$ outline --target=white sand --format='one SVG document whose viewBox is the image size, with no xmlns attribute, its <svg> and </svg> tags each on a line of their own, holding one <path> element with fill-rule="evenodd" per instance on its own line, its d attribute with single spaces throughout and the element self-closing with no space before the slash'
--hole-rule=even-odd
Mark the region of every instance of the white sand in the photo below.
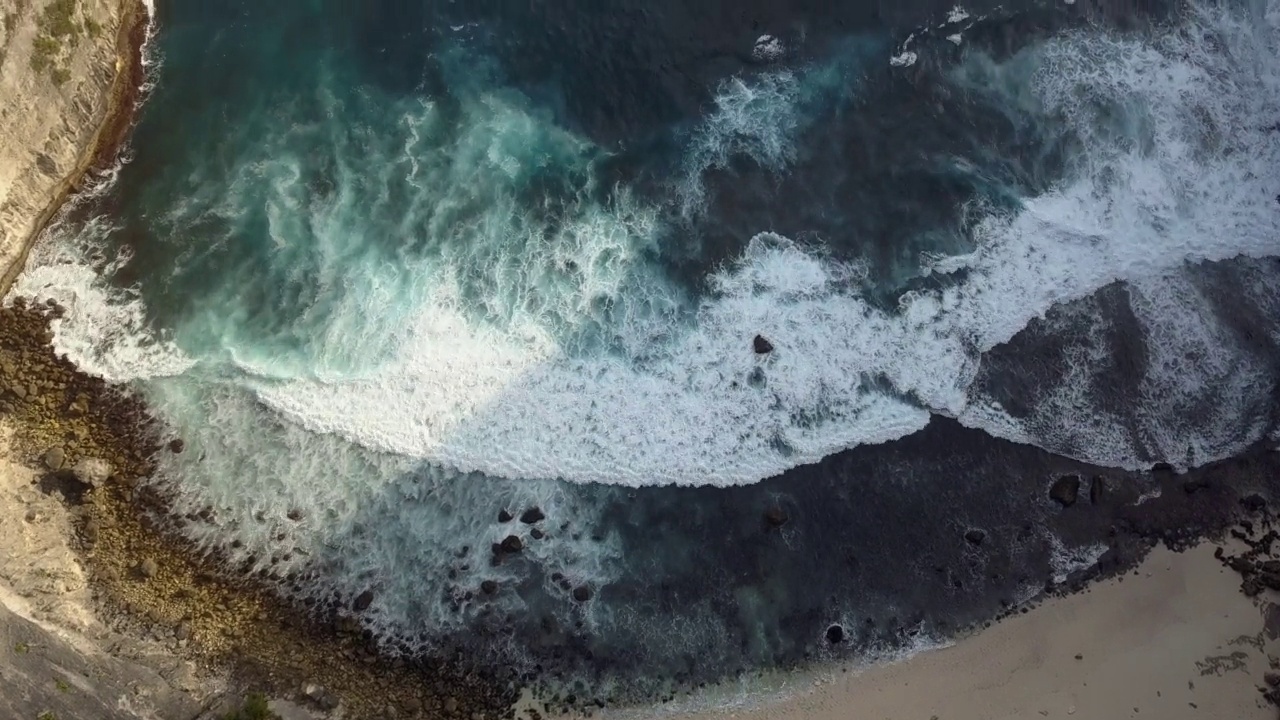
<svg viewBox="0 0 1280 720">
<path fill-rule="evenodd" d="M 1070 717 L 1081 720 L 1156 718 L 1160 720 L 1275 720 L 1280 712 L 1266 703 L 1258 689 L 1269 666 L 1266 651 L 1277 654 L 1274 641 L 1264 639 L 1262 613 L 1269 601 L 1248 599 L 1239 592 L 1239 577 L 1221 566 L 1212 556 L 1214 546 L 1207 543 L 1180 555 L 1157 548 L 1134 574 L 1099 585 L 1085 593 L 1048 601 L 1028 614 L 1018 615 L 944 649 L 923 653 L 897 664 L 875 667 L 859 674 L 835 672 L 787 698 L 750 707 L 681 715 L 682 720 L 932 720 L 1032 720 Z"/>
</svg>

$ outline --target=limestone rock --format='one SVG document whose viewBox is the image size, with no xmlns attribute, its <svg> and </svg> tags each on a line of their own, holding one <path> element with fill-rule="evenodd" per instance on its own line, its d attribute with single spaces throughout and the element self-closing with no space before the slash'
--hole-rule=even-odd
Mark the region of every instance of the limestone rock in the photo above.
<svg viewBox="0 0 1280 720">
<path fill-rule="evenodd" d="M 53 447 L 46 451 L 43 457 L 43 461 L 46 468 L 51 471 L 57 471 L 63 468 L 65 461 L 65 451 L 60 447 Z"/>
<path fill-rule="evenodd" d="M 112 474 L 112 466 L 105 460 L 94 457 L 81 459 L 73 468 L 74 475 L 80 482 L 96 488 L 102 486 Z"/>
</svg>

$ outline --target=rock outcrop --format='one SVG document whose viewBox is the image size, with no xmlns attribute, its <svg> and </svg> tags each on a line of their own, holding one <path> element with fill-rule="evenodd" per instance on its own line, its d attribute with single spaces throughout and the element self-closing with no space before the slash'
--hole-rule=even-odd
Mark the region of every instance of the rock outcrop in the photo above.
<svg viewBox="0 0 1280 720">
<path fill-rule="evenodd" d="M 83 186 L 88 169 L 110 161 L 128 129 L 132 107 L 142 78 L 137 46 L 145 32 L 145 9 L 139 0 L 13 0 L 0 7 L 0 162 L 0 297 L 5 294 L 24 263 L 32 241 L 62 206 L 69 195 Z"/>
</svg>

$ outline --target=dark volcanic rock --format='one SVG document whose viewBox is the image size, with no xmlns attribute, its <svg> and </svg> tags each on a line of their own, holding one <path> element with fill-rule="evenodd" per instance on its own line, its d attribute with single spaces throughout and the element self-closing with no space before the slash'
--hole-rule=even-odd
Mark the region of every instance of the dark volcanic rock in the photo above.
<svg viewBox="0 0 1280 720">
<path fill-rule="evenodd" d="M 362 612 L 370 607 L 375 597 L 372 590 L 366 590 L 355 598 L 352 605 L 354 611 L 358 612 Z"/>
<path fill-rule="evenodd" d="M 181 454 L 185 448 L 185 442 L 181 439 L 175 439 L 170 442 L 168 446 L 171 452 L 175 454 Z"/>
<path fill-rule="evenodd" d="M 788 522 L 789 518 L 785 511 L 776 505 L 767 509 L 764 514 L 765 523 L 772 528 L 777 528 L 782 526 Z"/>
<path fill-rule="evenodd" d="M 838 624 L 832 624 L 826 631 L 825 636 L 827 641 L 832 644 L 837 644 L 843 641 L 845 636 L 845 632 L 842 626 Z"/>
<path fill-rule="evenodd" d="M 492 580 L 486 580 L 481 583 L 481 590 L 486 594 L 492 595 L 497 591 L 498 585 L 496 581 Z"/>
<path fill-rule="evenodd" d="M 1080 478 L 1075 475 L 1067 475 L 1060 478 L 1054 482 L 1050 489 L 1049 494 L 1050 498 L 1064 507 L 1069 507 L 1075 504 L 1077 500 L 1080 486 Z"/>
<path fill-rule="evenodd" d="M 519 553 L 524 547 L 522 539 L 515 535 L 508 535 L 500 544 L 501 551 L 509 553 Z"/>
<path fill-rule="evenodd" d="M 1091 482 L 1089 495 L 1091 504 L 1095 506 L 1102 504 L 1105 500 L 1107 495 L 1107 487 L 1105 478 L 1101 476 L 1094 476 Z"/>
<path fill-rule="evenodd" d="M 502 509 L 498 514 L 498 522 L 502 523 L 506 523 L 511 521 L 515 517 L 508 510 Z"/>
<path fill-rule="evenodd" d="M 542 539 L 545 537 L 545 533 L 541 529 L 537 528 L 533 528 L 530 532 L 531 537 L 534 539 Z"/>
<path fill-rule="evenodd" d="M 753 340 L 753 349 L 756 354 L 767 354 L 773 351 L 774 347 L 772 343 L 761 335 L 756 335 Z"/>
<path fill-rule="evenodd" d="M 586 585 L 580 585 L 572 589 L 572 596 L 575 601 L 580 602 L 587 602 L 591 597 L 591 591 Z"/>
<path fill-rule="evenodd" d="M 540 508 L 535 506 L 525 511 L 520 517 L 521 522 L 527 524 L 534 524 L 543 520 L 546 516 Z"/>
<path fill-rule="evenodd" d="M 974 545 L 981 545 L 985 539 L 986 534 L 983 530 L 977 529 L 971 529 L 964 534 L 965 540 Z"/>
</svg>

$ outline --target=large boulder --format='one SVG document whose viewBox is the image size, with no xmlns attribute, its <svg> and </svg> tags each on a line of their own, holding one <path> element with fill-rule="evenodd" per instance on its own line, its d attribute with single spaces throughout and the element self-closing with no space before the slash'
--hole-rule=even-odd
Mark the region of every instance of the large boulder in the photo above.
<svg viewBox="0 0 1280 720">
<path fill-rule="evenodd" d="M 65 463 L 65 452 L 63 448 L 59 447 L 53 447 L 46 451 L 43 456 L 43 461 L 45 466 L 48 470 L 56 472 L 62 469 Z"/>
<path fill-rule="evenodd" d="M 112 468 L 109 462 L 100 458 L 90 457 L 81 460 L 74 466 L 72 472 L 80 482 L 95 488 L 103 485 L 112 473 Z"/>
<path fill-rule="evenodd" d="M 1076 475 L 1067 475 L 1059 478 L 1050 486 L 1049 497 L 1063 507 L 1070 507 L 1077 501 L 1081 482 L 1080 477 Z"/>
</svg>

